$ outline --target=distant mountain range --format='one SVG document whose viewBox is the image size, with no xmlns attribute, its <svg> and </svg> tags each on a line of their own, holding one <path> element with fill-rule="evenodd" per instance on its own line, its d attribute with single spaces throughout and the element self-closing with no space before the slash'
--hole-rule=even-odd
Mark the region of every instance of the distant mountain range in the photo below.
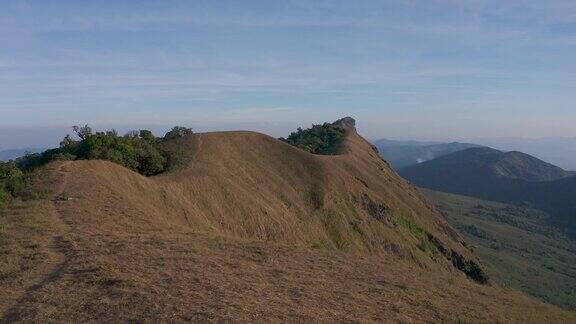
<svg viewBox="0 0 576 324">
<path fill-rule="evenodd" d="M 526 153 L 553 164 L 567 170 L 572 170 L 576 171 L 576 138 L 560 137 L 550 137 L 537 139 L 515 138 L 473 139 L 463 142 L 450 143 L 431 141 L 401 140 L 380 139 L 372 141 L 374 145 L 378 147 L 384 158 L 390 162 L 394 168 L 399 169 L 415 164 L 419 161 L 423 161 L 430 160 L 430 155 L 434 158 L 460 150 L 472 147 L 483 146 L 490 147 L 504 151 L 518 151 Z"/>
<path fill-rule="evenodd" d="M 553 216 L 552 221 L 567 228 L 572 234 L 576 235 L 576 205 L 572 197 L 576 197 L 576 174 L 545 162 L 525 153 L 517 152 L 506 152 L 484 147 L 467 149 L 450 154 L 400 170 L 400 174 L 405 178 L 418 186 L 439 191 L 465 195 L 495 201 L 510 203 L 527 203 L 548 212 Z"/>
<path fill-rule="evenodd" d="M 450 191 L 468 191 L 462 194 L 472 193 L 476 191 L 472 184 L 479 185 L 486 183 L 492 185 L 496 182 L 519 180 L 534 181 L 546 181 L 555 180 L 567 177 L 573 174 L 558 167 L 521 152 L 504 152 L 486 147 L 478 147 L 459 151 L 400 170 L 401 174 L 409 180 L 417 180 L 420 184 L 424 184 L 428 187 L 435 187 L 439 186 Z M 459 183 L 466 183 L 466 188 L 457 188 Z"/>
<path fill-rule="evenodd" d="M 568 170 L 576 171 L 576 138 L 563 137 L 551 138 L 530 139 L 514 138 L 486 139 L 480 140 L 475 140 L 474 143 L 483 145 L 506 151 L 521 151 L 539 158 Z"/>
<path fill-rule="evenodd" d="M 373 142 L 376 146 L 384 148 L 388 147 L 409 146 L 424 146 L 438 144 L 443 144 L 446 142 L 434 141 L 428 141 L 406 140 L 399 140 L 385 139 L 386 138 L 382 139 L 374 140 Z"/>
<path fill-rule="evenodd" d="M 0 161 L 7 161 L 15 159 L 25 155 L 25 154 L 29 152 L 32 153 L 38 153 L 43 151 L 45 149 L 33 148 L 28 148 L 24 149 L 16 149 L 0 150 Z"/>
<path fill-rule="evenodd" d="M 453 142 L 453 143 L 422 142 L 414 141 L 399 141 L 383 139 L 381 140 L 374 141 L 374 145 L 378 148 L 380 154 L 397 170 L 398 170 L 446 155 L 455 152 L 478 146 L 474 144 Z"/>
</svg>

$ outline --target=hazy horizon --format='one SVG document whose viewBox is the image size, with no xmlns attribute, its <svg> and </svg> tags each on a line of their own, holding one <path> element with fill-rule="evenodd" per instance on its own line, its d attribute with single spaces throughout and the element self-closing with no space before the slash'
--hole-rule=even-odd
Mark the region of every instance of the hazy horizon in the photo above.
<svg viewBox="0 0 576 324">
<path fill-rule="evenodd" d="M 207 122 L 196 123 L 192 122 L 184 122 L 168 124 L 98 124 L 88 123 L 96 131 L 116 130 L 123 134 L 131 130 L 150 129 L 156 136 L 161 136 L 174 126 L 181 126 L 190 127 L 196 132 L 241 131 L 250 131 L 259 132 L 274 137 L 284 137 L 288 135 L 299 127 L 306 128 L 314 124 L 335 121 L 327 120 L 325 121 L 297 122 L 245 122 L 241 123 Z M 64 135 L 68 134 L 75 135 L 71 126 L 88 124 L 86 123 L 74 123 L 69 126 L 59 125 L 35 126 L 16 126 L 0 127 L 0 149 L 15 149 L 35 147 L 44 147 L 57 145 Z M 468 142 L 475 143 L 480 142 L 525 140 L 526 141 L 553 140 L 576 140 L 576 136 L 549 136 L 535 137 L 513 136 L 480 136 L 476 137 L 454 136 L 440 136 L 412 135 L 408 132 L 389 133 L 373 131 L 360 124 L 357 128 L 360 135 L 371 141 L 385 139 L 389 140 L 445 143 L 454 142 Z"/>
<path fill-rule="evenodd" d="M 499 137 L 453 138 L 395 136 L 391 134 L 387 136 L 371 136 L 366 134 L 364 126 L 358 122 L 358 132 L 369 140 L 374 141 L 379 139 L 420 141 L 427 142 L 463 142 L 483 145 L 506 151 L 519 151 L 533 155 L 545 161 L 556 165 L 568 170 L 576 170 L 576 137 L 544 137 L 540 138 L 516 137 Z M 243 123 L 223 123 L 219 122 L 189 123 L 182 122 L 177 124 L 149 124 L 113 125 L 89 124 L 97 131 L 115 129 L 122 134 L 130 130 L 139 129 L 150 129 L 157 136 L 161 136 L 174 125 L 180 125 L 191 127 L 197 132 L 244 130 L 255 131 L 267 134 L 274 137 L 283 137 L 287 135 L 298 127 L 308 127 L 313 123 L 292 123 L 288 122 L 280 123 L 249 122 Z M 63 126 L 47 126 L 43 127 L 0 127 L 0 151 L 14 149 L 43 149 L 56 147 L 65 134 L 73 134 L 72 128 Z"/>
</svg>

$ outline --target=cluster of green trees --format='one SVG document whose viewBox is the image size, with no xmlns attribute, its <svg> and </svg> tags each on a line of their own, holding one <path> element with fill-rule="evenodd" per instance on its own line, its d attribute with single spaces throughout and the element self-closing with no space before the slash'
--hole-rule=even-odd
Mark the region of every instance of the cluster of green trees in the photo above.
<svg viewBox="0 0 576 324">
<path fill-rule="evenodd" d="M 74 126 L 73 128 L 79 140 L 75 140 L 69 134 L 64 138 L 58 148 L 51 149 L 38 154 L 29 155 L 16 161 L 17 166 L 24 171 L 28 171 L 55 160 L 107 160 L 126 167 L 147 176 L 159 174 L 167 168 L 167 158 L 168 152 L 162 149 L 162 144 L 167 141 L 187 136 L 193 133 L 192 129 L 176 126 L 162 138 L 156 138 L 150 130 L 131 131 L 121 137 L 115 130 L 103 132 L 95 132 L 87 125 L 82 127 Z"/>
<path fill-rule="evenodd" d="M 281 138 L 279 139 L 299 148 L 314 154 L 319 154 L 328 155 L 337 153 L 345 134 L 345 130 L 341 125 L 330 123 L 323 123 L 325 124 L 312 125 L 312 128 L 306 129 L 298 128 L 296 132 L 292 132 L 287 138 Z"/>
<path fill-rule="evenodd" d="M 59 160 L 107 160 L 126 167 L 147 176 L 159 174 L 166 170 L 173 159 L 170 151 L 163 148 L 166 142 L 193 134 L 192 129 L 178 126 L 169 131 L 163 138 L 156 138 L 150 130 L 131 131 L 121 137 L 115 130 L 103 132 L 93 132 L 89 125 L 72 127 L 78 138 L 77 140 L 68 135 L 62 140 L 59 147 L 35 154 L 29 154 L 14 161 L 0 163 L 0 210 L 4 208 L 12 197 L 18 196 L 25 181 L 26 174 L 52 161 Z"/>
</svg>

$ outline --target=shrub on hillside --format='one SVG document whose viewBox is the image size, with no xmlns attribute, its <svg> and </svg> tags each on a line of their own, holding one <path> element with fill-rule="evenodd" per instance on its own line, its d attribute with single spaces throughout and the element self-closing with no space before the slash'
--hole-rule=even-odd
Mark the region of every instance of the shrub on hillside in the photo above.
<svg viewBox="0 0 576 324">
<path fill-rule="evenodd" d="M 156 175 L 166 170 L 168 166 L 176 163 L 175 153 L 165 147 L 165 143 L 171 140 L 185 137 L 194 133 L 192 129 L 178 126 L 169 131 L 163 138 L 156 138 L 150 130 L 131 131 L 120 137 L 115 130 L 103 132 L 94 132 L 87 124 L 85 126 L 74 126 L 73 129 L 79 140 L 74 139 L 71 135 L 66 135 L 60 143 L 59 147 L 47 150 L 41 153 L 29 154 L 10 162 L 0 163 L 0 211 L 4 209 L 13 197 L 19 197 L 23 199 L 33 199 L 41 194 L 34 191 L 32 186 L 35 170 L 39 167 L 53 161 L 60 160 L 107 160 L 123 166 L 147 176 Z"/>
<path fill-rule="evenodd" d="M 296 132 L 292 132 L 287 138 L 281 138 L 281 140 L 287 143 L 314 154 L 321 154 L 328 155 L 336 153 L 345 135 L 345 130 L 340 125 L 328 123 L 325 123 L 321 125 L 313 125 L 311 128 L 307 129 L 298 128 Z"/>
<path fill-rule="evenodd" d="M 129 139 L 122 138 L 114 131 L 109 131 L 107 132 L 100 132 L 86 137 L 77 145 L 75 150 L 67 153 L 74 155 L 79 159 L 84 160 L 94 160 L 98 159 L 103 160 L 107 160 L 124 166 L 133 170 L 137 170 L 139 165 L 134 147 Z"/>
<path fill-rule="evenodd" d="M 66 135 L 60 143 L 59 148 L 51 149 L 38 154 L 30 154 L 17 160 L 16 164 L 21 170 L 30 171 L 49 162 L 57 160 L 107 160 L 123 166 L 147 176 L 156 175 L 166 170 L 169 161 L 168 157 L 169 153 L 162 149 L 162 143 L 193 134 L 192 129 L 179 126 L 175 127 L 162 138 L 157 138 L 148 130 L 132 131 L 123 136 L 119 136 L 115 130 L 103 132 L 94 132 L 87 124 L 85 126 L 74 126 L 73 128 L 79 140 L 73 139 L 70 135 Z"/>
<path fill-rule="evenodd" d="M 4 191 L 9 193 L 13 193 L 17 191 L 21 185 L 23 177 L 22 171 L 12 162 L 4 162 L 0 164 L 0 189 Z"/>
<path fill-rule="evenodd" d="M 169 140 L 173 139 L 180 138 L 193 134 L 193 130 L 190 128 L 183 127 L 179 126 L 176 126 L 166 134 L 165 133 L 164 140 Z"/>
</svg>

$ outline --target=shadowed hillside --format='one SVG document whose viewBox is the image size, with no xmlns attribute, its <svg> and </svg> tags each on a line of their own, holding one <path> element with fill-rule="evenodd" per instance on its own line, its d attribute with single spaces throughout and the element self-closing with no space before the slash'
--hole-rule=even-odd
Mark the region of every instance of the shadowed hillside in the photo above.
<svg viewBox="0 0 576 324">
<path fill-rule="evenodd" d="M 419 185 L 447 192 L 455 192 L 465 194 L 475 193 L 481 195 L 491 187 L 512 183 L 516 180 L 533 181 L 549 181 L 569 177 L 572 173 L 523 153 L 519 152 L 502 152 L 494 149 L 481 147 L 483 148 L 472 148 L 447 155 L 401 170 L 401 175 Z"/>
<path fill-rule="evenodd" d="M 452 226 L 458 229 L 482 259 L 491 277 L 500 284 L 518 289 L 543 300 L 572 310 L 576 309 L 576 241 L 568 238 L 558 229 L 548 224 L 549 215 L 541 211 L 531 208 L 481 200 L 475 198 L 443 193 L 425 189 L 425 194 L 433 201 Z"/>
<path fill-rule="evenodd" d="M 458 152 L 399 171 L 401 175 L 418 186 L 440 191 L 465 195 L 495 201 L 521 204 L 526 203 L 550 213 L 552 217 L 549 221 L 566 228 L 572 235 L 576 235 L 576 223 L 574 218 L 576 207 L 572 198 L 576 192 L 576 178 L 573 173 L 544 162 L 526 154 L 518 152 L 509 152 L 505 153 L 489 148 L 476 148 Z"/>
<path fill-rule="evenodd" d="M 59 321 L 198 321 L 203 320 L 282 321 L 356 320 L 365 321 L 569 321 L 573 315 L 495 286 L 478 284 L 487 280 L 477 259 L 465 246 L 462 238 L 421 194 L 392 171 L 372 146 L 356 133 L 352 119 L 344 119 L 335 124 L 346 131 L 337 155 L 314 155 L 271 137 L 251 132 L 226 132 L 189 135 L 169 142 L 165 147 L 181 160 L 180 165 L 158 176 L 148 178 L 111 162 L 99 161 L 54 162 L 43 169 L 37 188 L 47 193 L 46 198 L 14 205 L 2 219 L 6 232 L 2 237 L 11 261 L 3 269 L 4 287 L 0 307 L 4 320 Z"/>
<path fill-rule="evenodd" d="M 500 200 L 518 203 L 527 203 L 545 211 L 552 215 L 551 222 L 566 230 L 574 238 L 576 238 L 576 203 L 574 199 L 576 196 L 576 176 L 571 177 L 564 178 L 553 181 L 541 182 L 525 182 L 507 190 L 502 193 Z"/>
<path fill-rule="evenodd" d="M 400 173 L 403 177 L 419 186 L 445 192 L 455 193 L 487 199 L 493 199 L 505 190 L 510 190 L 527 181 L 549 181 L 568 177 L 572 174 L 557 167 L 520 152 L 503 152 L 489 148 L 473 148 L 454 153 L 401 170 Z"/>
</svg>

